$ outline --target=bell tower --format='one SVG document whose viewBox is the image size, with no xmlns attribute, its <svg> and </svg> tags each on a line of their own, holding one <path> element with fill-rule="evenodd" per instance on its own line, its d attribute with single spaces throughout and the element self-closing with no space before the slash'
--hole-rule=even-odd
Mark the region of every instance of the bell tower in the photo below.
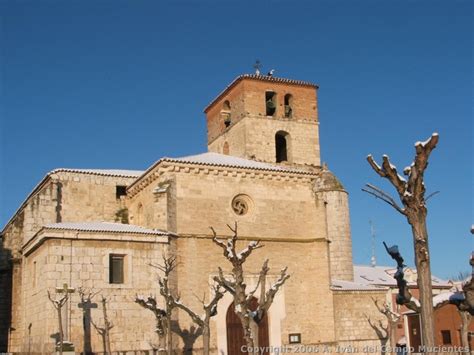
<svg viewBox="0 0 474 355">
<path fill-rule="evenodd" d="M 208 139 L 208 151 L 259 161 L 282 165 L 316 167 L 320 167 L 319 125 L 318 116 L 317 93 L 318 86 L 308 82 L 254 74 L 245 74 L 239 76 L 210 103 L 204 110 L 207 119 Z"/>
</svg>

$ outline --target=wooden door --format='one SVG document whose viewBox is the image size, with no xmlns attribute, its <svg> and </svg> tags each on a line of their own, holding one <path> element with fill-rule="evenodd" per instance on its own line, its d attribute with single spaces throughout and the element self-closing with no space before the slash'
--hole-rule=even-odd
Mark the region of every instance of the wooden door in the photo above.
<svg viewBox="0 0 474 355">
<path fill-rule="evenodd" d="M 245 352 L 241 352 L 242 346 L 246 345 L 243 332 L 242 325 L 239 318 L 235 312 L 234 303 L 229 306 L 226 316 L 227 340 L 227 345 L 228 355 L 240 355 Z M 259 325 L 259 347 L 268 347 L 269 345 L 268 319 L 266 314 Z M 251 304 L 251 309 L 255 310 L 257 306 L 257 301 L 254 297 Z M 264 355 L 268 354 L 268 351 L 266 351 L 261 354 Z"/>
<path fill-rule="evenodd" d="M 415 353 L 419 353 L 420 351 L 420 346 L 422 345 L 421 334 L 420 318 L 418 314 L 415 314 L 411 315 L 407 315 L 408 328 L 409 336 L 409 346 L 413 348 Z"/>
</svg>

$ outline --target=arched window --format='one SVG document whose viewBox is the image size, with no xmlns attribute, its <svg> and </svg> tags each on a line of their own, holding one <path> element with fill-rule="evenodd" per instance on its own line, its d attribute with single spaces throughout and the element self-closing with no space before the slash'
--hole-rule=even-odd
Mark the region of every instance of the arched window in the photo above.
<svg viewBox="0 0 474 355">
<path fill-rule="evenodd" d="M 221 113 L 221 117 L 223 120 L 226 127 L 229 127 L 231 123 L 231 109 L 230 102 L 227 100 L 225 100 L 222 107 Z"/>
<path fill-rule="evenodd" d="M 137 213 L 136 224 L 138 225 L 142 225 L 144 219 L 143 216 L 143 207 L 142 203 L 139 203 L 137 209 Z"/>
<path fill-rule="evenodd" d="M 228 142 L 225 142 L 223 146 L 223 154 L 228 155 L 229 155 L 229 146 Z"/>
<path fill-rule="evenodd" d="M 276 93 L 271 91 L 267 91 L 265 94 L 266 115 L 267 116 L 274 116 L 276 112 L 277 103 L 276 100 Z"/>
<path fill-rule="evenodd" d="M 285 113 L 284 117 L 287 118 L 291 118 L 293 113 L 293 96 L 290 94 L 286 94 L 284 97 L 284 103 Z"/>
<path fill-rule="evenodd" d="M 276 163 L 290 161 L 290 144 L 291 146 L 290 136 L 287 132 L 283 131 L 278 131 L 275 136 L 276 159 Z"/>
</svg>

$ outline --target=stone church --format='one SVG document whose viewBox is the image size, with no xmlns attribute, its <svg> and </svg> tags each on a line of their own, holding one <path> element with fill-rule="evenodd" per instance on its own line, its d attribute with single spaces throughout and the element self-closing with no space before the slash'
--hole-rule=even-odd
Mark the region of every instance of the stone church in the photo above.
<svg viewBox="0 0 474 355">
<path fill-rule="evenodd" d="M 270 259 L 270 279 L 276 279 L 280 269 L 286 265 L 291 276 L 275 299 L 264 325 L 265 344 L 276 348 L 293 343 L 311 346 L 348 347 L 360 348 L 365 345 L 380 345 L 380 340 L 366 318 L 383 319 L 370 298 L 385 300 L 387 289 L 353 282 L 352 249 L 347 192 L 337 178 L 321 163 L 320 154 L 317 85 L 308 82 L 254 74 L 237 76 L 206 108 L 208 152 L 196 155 L 174 158 L 163 157 L 144 171 L 81 169 L 56 169 L 48 173 L 33 189 L 1 232 L 0 267 L 0 351 L 52 353 L 58 330 L 57 315 L 46 294 L 66 285 L 76 290 L 71 296 L 63 321 L 67 338 L 74 343 L 77 354 L 84 350 L 83 312 L 77 290 L 81 287 L 99 292 L 109 299 L 109 316 L 114 326 L 111 332 L 112 351 L 151 350 L 156 340 L 154 315 L 133 302 L 135 294 L 158 295 L 157 270 L 148 264 L 160 262 L 163 254 L 176 256 L 178 264 L 171 282 L 182 301 L 198 312 L 202 306 L 194 295 L 210 295 L 211 281 L 219 266 L 229 272 L 229 264 L 212 240 L 210 225 L 223 237 L 231 235 L 225 224 L 237 222 L 242 245 L 258 239 L 265 246 L 255 251 L 245 264 L 249 288 L 255 284 L 263 259 Z M 214 354 L 238 354 L 235 345 L 244 342 L 235 338 L 238 333 L 231 295 L 225 294 L 211 323 L 211 347 Z M 179 351 L 200 353 L 202 340 L 188 315 L 176 309 L 174 340 Z M 103 352 L 101 340 L 92 328 L 89 351 Z M 103 322 L 100 301 L 97 306 L 89 311 L 96 324 Z"/>
</svg>

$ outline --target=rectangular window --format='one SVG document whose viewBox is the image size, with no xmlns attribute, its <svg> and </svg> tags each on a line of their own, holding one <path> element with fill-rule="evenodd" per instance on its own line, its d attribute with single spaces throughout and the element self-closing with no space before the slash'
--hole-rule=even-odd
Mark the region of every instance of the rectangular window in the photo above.
<svg viewBox="0 0 474 355">
<path fill-rule="evenodd" d="M 120 199 L 121 196 L 126 196 L 126 188 L 127 188 L 126 186 L 122 186 L 118 185 L 117 187 L 116 185 L 116 199 Z"/>
<path fill-rule="evenodd" d="M 443 330 L 441 331 L 442 341 L 443 345 L 448 345 L 452 344 L 451 337 L 451 335 L 450 330 Z"/>
<path fill-rule="evenodd" d="M 120 284 L 124 283 L 124 263 L 125 255 L 110 254 L 109 257 L 109 283 L 114 284 Z"/>
</svg>

